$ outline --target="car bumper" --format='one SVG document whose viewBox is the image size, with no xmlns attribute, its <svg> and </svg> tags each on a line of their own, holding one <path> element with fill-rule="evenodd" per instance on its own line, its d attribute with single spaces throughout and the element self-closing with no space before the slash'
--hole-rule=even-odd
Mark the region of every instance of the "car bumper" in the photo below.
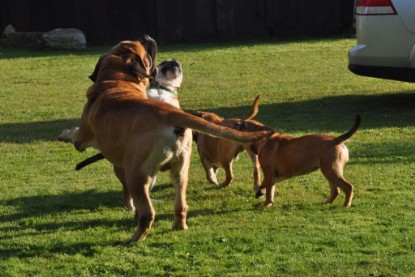
<svg viewBox="0 0 415 277">
<path fill-rule="evenodd" d="M 355 74 L 363 76 L 379 78 L 386 79 L 401 81 L 410 82 L 415 82 L 415 68 L 391 67 L 379 66 L 375 66 L 355 64 L 349 64 L 348 69 Z"/>
</svg>

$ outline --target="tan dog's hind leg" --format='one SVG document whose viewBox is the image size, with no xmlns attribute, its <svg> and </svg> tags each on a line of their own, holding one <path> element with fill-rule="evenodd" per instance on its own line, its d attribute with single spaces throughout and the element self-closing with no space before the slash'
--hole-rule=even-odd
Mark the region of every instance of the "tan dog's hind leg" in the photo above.
<svg viewBox="0 0 415 277">
<path fill-rule="evenodd" d="M 131 211 L 135 212 L 136 210 L 133 204 L 133 199 L 132 199 L 130 194 L 128 188 L 125 178 L 124 174 L 124 170 L 125 169 L 114 166 L 114 171 L 116 176 L 119 180 L 121 183 L 123 187 L 124 197 L 124 204 L 127 209 Z"/>
<path fill-rule="evenodd" d="M 274 201 L 275 188 L 275 184 L 274 184 L 270 186 L 267 186 L 266 191 L 266 201 L 264 203 L 264 207 L 271 207 L 273 205 Z"/>
<path fill-rule="evenodd" d="M 254 170 L 253 171 L 253 177 L 254 181 L 253 186 L 253 190 L 254 192 L 258 191 L 261 185 L 260 165 L 258 160 L 258 156 L 252 153 L 248 152 L 248 154 L 252 162 Z"/>
<path fill-rule="evenodd" d="M 140 240 L 144 240 L 148 234 L 154 221 L 155 217 L 155 211 L 152 205 L 151 200 L 149 194 L 149 188 L 151 180 L 148 176 L 140 172 L 135 172 L 129 175 L 126 171 L 126 177 L 128 189 L 133 200 L 133 203 L 136 209 L 137 216 L 138 220 L 138 227 L 134 235 L 129 239 L 125 241 L 125 245 Z"/>
<path fill-rule="evenodd" d="M 275 181 L 276 181 L 274 176 L 272 170 L 263 169 L 264 177 L 264 178 L 263 182 L 261 186 L 262 188 L 265 187 L 266 189 L 266 194 L 265 192 L 266 199 L 263 205 L 265 207 L 270 207 L 272 206 L 274 201 L 275 187 Z"/>
<path fill-rule="evenodd" d="M 172 166 L 170 171 L 171 179 L 176 191 L 176 194 L 174 208 L 174 217 L 173 230 L 188 230 L 187 222 L 186 224 L 187 218 L 188 206 L 186 200 L 186 193 L 188 182 L 188 177 L 189 173 L 192 137 L 191 135 L 186 138 L 190 138 L 187 142 L 187 148 L 180 155 L 177 160 Z"/>
<path fill-rule="evenodd" d="M 337 186 L 336 191 L 339 187 L 345 194 L 345 200 L 343 206 L 346 207 L 350 207 L 352 202 L 353 196 L 353 186 L 348 181 L 344 179 L 343 174 L 343 165 L 338 163 L 337 162 L 334 166 L 322 167 L 321 170 L 326 179 L 329 181 L 331 189 L 331 195 L 328 200 L 331 200 L 333 191 L 334 190 L 333 186 Z"/>
<path fill-rule="evenodd" d="M 205 171 L 206 175 L 206 177 L 209 183 L 216 185 L 218 185 L 217 176 L 216 178 L 217 168 L 215 168 L 210 164 L 211 163 L 205 160 L 206 159 L 201 158 L 201 161 Z"/>
<path fill-rule="evenodd" d="M 226 175 L 225 180 L 224 182 L 219 185 L 219 187 L 225 187 L 229 186 L 233 179 L 233 172 L 232 167 L 233 161 L 232 161 L 228 163 L 226 163 L 226 162 L 222 164 L 222 166 L 224 170 Z"/>
<path fill-rule="evenodd" d="M 188 181 L 187 178 L 187 174 L 184 176 L 178 176 L 175 172 L 171 171 L 171 175 L 172 181 L 176 191 L 176 195 L 174 207 L 174 221 L 172 229 L 175 230 L 187 230 L 188 228 L 186 221 L 187 217 L 188 206 L 186 200 L 186 193 Z M 182 172 L 187 170 L 182 169 Z"/>
<path fill-rule="evenodd" d="M 329 181 L 330 191 L 330 195 L 325 202 L 322 203 L 327 204 L 332 204 L 335 199 L 336 199 L 340 192 L 340 188 L 336 185 L 330 182 Z"/>
</svg>

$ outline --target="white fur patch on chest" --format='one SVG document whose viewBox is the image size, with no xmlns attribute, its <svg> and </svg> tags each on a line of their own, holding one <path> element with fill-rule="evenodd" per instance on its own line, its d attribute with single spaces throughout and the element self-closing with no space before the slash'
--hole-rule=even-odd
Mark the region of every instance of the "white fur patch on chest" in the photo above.
<svg viewBox="0 0 415 277">
<path fill-rule="evenodd" d="M 147 89 L 147 96 L 152 99 L 156 99 L 170 104 L 178 108 L 180 108 L 180 107 L 177 95 L 174 94 L 169 91 L 164 90 L 160 88 L 151 88 Z"/>
</svg>

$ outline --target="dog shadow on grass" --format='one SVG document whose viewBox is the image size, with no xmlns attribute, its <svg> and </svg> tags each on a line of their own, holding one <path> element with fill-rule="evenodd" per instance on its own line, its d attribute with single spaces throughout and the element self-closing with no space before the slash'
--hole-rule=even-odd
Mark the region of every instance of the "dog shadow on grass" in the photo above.
<svg viewBox="0 0 415 277">
<path fill-rule="evenodd" d="M 304 101 L 280 102 L 276 98 L 274 103 L 270 104 L 260 104 L 259 108 L 259 112 L 255 119 L 259 120 L 277 131 L 286 132 L 299 132 L 303 133 L 314 132 L 318 130 L 326 132 L 343 132 L 349 129 L 353 124 L 355 115 L 360 114 L 362 118 L 361 128 L 365 129 L 369 129 L 389 127 L 406 127 L 415 125 L 415 92 L 398 92 L 392 94 L 370 95 L 339 95 Z M 250 110 L 250 106 L 244 107 L 224 108 L 208 110 L 218 114 L 226 118 L 233 117 L 241 117 Z"/>
<path fill-rule="evenodd" d="M 300 132 L 304 133 L 317 131 L 326 132 L 343 132 L 351 127 L 356 114 L 360 114 L 362 118 L 361 129 L 367 129 L 389 127 L 406 127 L 415 125 L 415 92 L 398 92 L 392 94 L 370 95 L 346 95 L 323 97 L 323 98 L 304 101 L 279 102 L 277 98 L 273 104 L 260 104 L 259 113 L 256 119 L 277 131 L 284 132 Z M 35 141 L 55 141 L 62 130 L 79 125 L 79 119 L 64 119 L 58 120 L 23 123 L 6 123 L 0 124 L 0 142 L 23 143 L 29 143 Z M 208 110 L 226 118 L 233 117 L 243 117 L 251 108 L 250 103 L 243 107 L 221 108 Z"/>
<path fill-rule="evenodd" d="M 9 240 L 10 245 L 6 248 L 0 249 L 0 256 L 4 259 L 14 257 L 23 258 L 48 255 L 52 253 L 58 253 L 70 255 L 79 254 L 86 256 L 93 256 L 97 250 L 97 246 L 117 246 L 122 244 L 122 240 L 109 242 L 108 239 L 90 242 L 75 240 L 75 242 L 66 242 L 58 238 L 55 242 L 32 245 L 28 247 L 24 242 L 24 247 L 19 247 L 19 240 L 26 237 L 34 239 L 38 236 L 57 236 L 61 233 L 84 231 L 97 228 L 113 229 L 119 231 L 133 232 L 138 225 L 133 213 L 124 209 L 123 204 L 123 194 L 120 187 L 120 191 L 109 191 L 101 192 L 94 190 L 89 190 L 81 192 L 72 192 L 53 195 L 22 196 L 14 199 L 0 201 L 0 207 L 12 207 L 16 212 L 4 213 L 0 219 L 0 238 L 7 244 Z M 155 195 L 153 199 L 153 204 L 158 201 L 167 202 L 173 207 L 174 199 L 174 187 L 169 183 L 156 185 L 153 191 Z M 195 208 L 189 211 L 188 217 L 211 216 L 240 212 L 240 210 L 225 210 L 199 209 Z M 156 213 L 155 223 L 167 221 L 172 223 L 174 219 L 173 209 L 169 209 L 164 213 Z M 116 219 L 107 217 L 104 213 L 113 211 L 118 209 Z M 166 233 L 172 231 L 168 229 Z"/>
<path fill-rule="evenodd" d="M 71 128 L 79 125 L 80 119 L 63 119 L 61 120 L 43 121 L 39 122 L 17 123 L 8 123 L 0 124 L 0 142 L 21 143 L 19 144 L 29 143 L 37 141 L 57 141 L 58 136 L 62 130 Z"/>
</svg>

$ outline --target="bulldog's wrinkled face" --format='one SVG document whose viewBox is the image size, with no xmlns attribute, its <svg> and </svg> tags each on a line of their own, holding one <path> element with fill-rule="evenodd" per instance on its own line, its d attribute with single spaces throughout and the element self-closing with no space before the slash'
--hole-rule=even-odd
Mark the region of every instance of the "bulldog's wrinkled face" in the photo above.
<svg viewBox="0 0 415 277">
<path fill-rule="evenodd" d="M 172 60 L 168 60 L 164 61 L 157 66 L 157 73 L 155 79 L 155 80 L 161 84 L 176 87 L 180 87 L 183 77 L 182 65 L 179 61 L 175 59 L 170 59 Z"/>
<path fill-rule="evenodd" d="M 157 52 L 157 44 L 151 37 L 144 35 L 136 41 L 123 41 L 116 45 L 107 53 L 101 57 L 96 65 L 95 69 L 90 78 L 92 81 L 96 82 L 98 77 L 102 81 L 107 80 L 105 74 L 100 71 L 107 70 L 105 71 L 116 69 L 126 76 L 123 78 L 121 74 L 114 76 L 116 79 L 128 79 L 127 75 L 140 81 L 146 78 L 150 78 L 154 77 L 156 73 L 155 64 L 155 60 Z M 144 81 L 148 83 L 148 80 Z"/>
</svg>

